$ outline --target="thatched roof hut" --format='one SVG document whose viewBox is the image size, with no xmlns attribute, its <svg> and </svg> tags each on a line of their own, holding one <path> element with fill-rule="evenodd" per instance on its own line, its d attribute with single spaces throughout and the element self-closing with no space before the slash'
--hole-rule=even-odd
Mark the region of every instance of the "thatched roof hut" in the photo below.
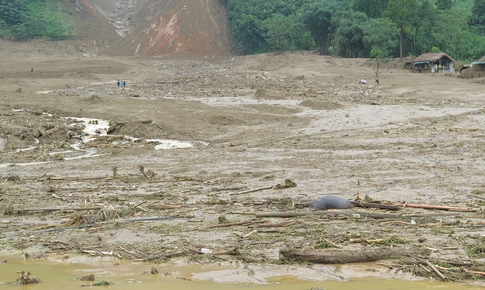
<svg viewBox="0 0 485 290">
<path fill-rule="evenodd" d="M 454 59 L 445 53 L 426 53 L 419 56 L 415 59 L 414 59 L 413 63 L 427 61 L 431 63 L 434 63 L 440 60 L 447 60 L 452 62 L 456 62 Z"/>
<path fill-rule="evenodd" d="M 440 72 L 454 72 L 454 68 L 453 65 L 456 61 L 451 57 L 445 53 L 426 53 L 417 57 L 413 62 L 413 71 L 418 72 L 433 72 L 431 73 Z"/>
</svg>

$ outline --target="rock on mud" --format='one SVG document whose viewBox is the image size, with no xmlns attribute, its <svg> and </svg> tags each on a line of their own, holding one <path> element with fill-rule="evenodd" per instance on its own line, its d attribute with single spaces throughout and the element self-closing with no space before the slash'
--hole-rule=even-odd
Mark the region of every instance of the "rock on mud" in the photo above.
<svg viewBox="0 0 485 290">
<path fill-rule="evenodd" d="M 311 207 L 318 210 L 339 209 L 345 209 L 352 208 L 353 206 L 351 202 L 349 200 L 341 198 L 334 196 L 324 196 L 312 203 Z"/>
</svg>

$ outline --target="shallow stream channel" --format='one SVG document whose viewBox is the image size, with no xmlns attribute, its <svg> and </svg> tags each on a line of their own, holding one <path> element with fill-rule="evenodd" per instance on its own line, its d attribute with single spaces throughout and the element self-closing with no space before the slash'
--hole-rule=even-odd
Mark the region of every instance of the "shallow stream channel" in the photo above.
<svg viewBox="0 0 485 290">
<path fill-rule="evenodd" d="M 310 281 L 300 280 L 290 275 L 270 277 L 265 283 L 219 283 L 206 279 L 196 278 L 201 273 L 214 272 L 231 267 L 214 266 L 186 265 L 181 266 L 173 265 L 156 265 L 120 260 L 87 259 L 82 257 L 67 257 L 63 260 L 51 261 L 51 259 L 25 259 L 18 257 L 22 255 L 4 255 L 0 254 L 0 289 L 34 289 L 38 290 L 49 289 L 78 289 L 82 287 L 92 287 L 104 283 L 109 285 L 94 288 L 104 288 L 126 290 L 143 288 L 144 290 L 161 289 L 173 289 L 182 290 L 186 289 L 209 290 L 249 289 L 254 290 L 349 290 L 402 290 L 406 289 L 421 290 L 435 289 L 446 290 L 456 290 L 463 289 L 472 290 L 485 288 L 468 284 L 448 283 L 428 280 L 422 281 L 406 281 L 395 279 L 351 279 L 345 282 L 332 280 L 318 281 Z M 21 276 L 20 271 L 30 272 L 31 276 L 40 279 L 40 283 L 25 285 L 17 285 L 16 281 Z M 91 276 L 94 280 L 84 281 L 79 278 Z"/>
</svg>

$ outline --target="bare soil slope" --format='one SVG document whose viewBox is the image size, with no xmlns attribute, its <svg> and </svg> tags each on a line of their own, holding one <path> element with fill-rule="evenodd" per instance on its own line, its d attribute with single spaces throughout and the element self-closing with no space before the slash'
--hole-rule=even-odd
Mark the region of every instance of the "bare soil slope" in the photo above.
<svg viewBox="0 0 485 290">
<path fill-rule="evenodd" d="M 216 56 L 229 54 L 231 47 L 229 27 L 224 7 L 216 0 L 192 1 L 157 1 L 153 0 L 146 3 L 137 16 L 143 20 L 132 33 L 122 40 L 118 42 L 110 52 L 115 54 L 130 55 L 158 55 L 163 54 L 196 55 Z"/>
<path fill-rule="evenodd" d="M 184 1 L 164 0 L 123 0 L 119 1 L 109 0 L 99 0 L 93 1 L 81 0 L 78 7 L 71 3 L 66 4 L 74 16 L 76 29 L 79 40 L 71 42 L 82 50 L 82 46 L 91 53 L 101 53 L 109 55 L 137 56 L 158 55 L 176 55 L 216 57 L 229 54 L 231 50 L 231 41 L 229 27 L 225 9 L 218 0 L 206 0 L 202 1 L 188 0 Z"/>
</svg>

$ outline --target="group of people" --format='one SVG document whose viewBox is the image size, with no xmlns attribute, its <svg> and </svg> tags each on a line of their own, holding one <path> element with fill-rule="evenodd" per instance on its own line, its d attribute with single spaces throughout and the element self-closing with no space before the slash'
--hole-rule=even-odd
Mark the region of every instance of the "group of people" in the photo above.
<svg viewBox="0 0 485 290">
<path fill-rule="evenodd" d="M 125 87 L 126 86 L 126 82 L 124 81 L 119 81 L 118 79 L 117 83 L 118 87 L 122 86 L 120 87 Z"/>
<path fill-rule="evenodd" d="M 360 79 L 359 82 L 359 84 L 366 84 L 367 83 L 366 79 Z M 378 85 L 379 85 L 379 79 L 375 79 L 375 84 Z"/>
</svg>

